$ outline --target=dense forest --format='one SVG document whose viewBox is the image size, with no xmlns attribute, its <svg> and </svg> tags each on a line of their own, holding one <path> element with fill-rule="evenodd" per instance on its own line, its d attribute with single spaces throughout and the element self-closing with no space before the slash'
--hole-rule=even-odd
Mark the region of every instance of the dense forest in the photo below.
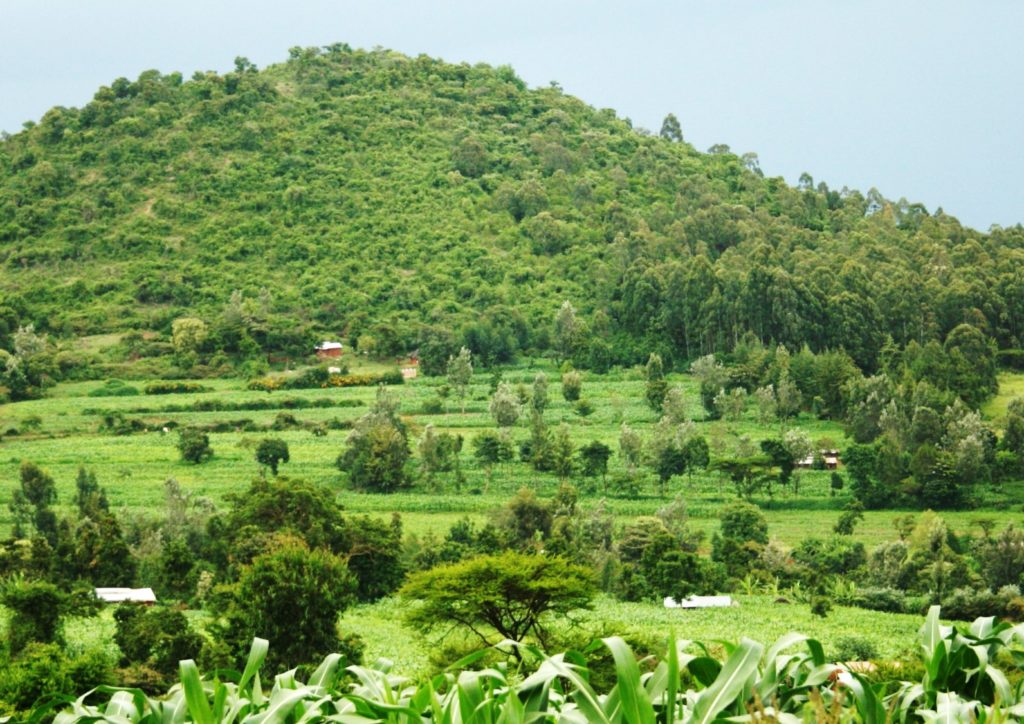
<svg viewBox="0 0 1024 724">
<path fill-rule="evenodd" d="M 438 366 L 465 344 L 482 363 L 506 362 L 521 352 L 556 353 L 590 369 L 643 362 L 653 350 L 672 368 L 710 353 L 728 353 L 744 338 L 791 349 L 844 350 L 866 374 L 881 367 L 885 351 L 944 342 L 964 322 L 1001 350 L 1015 350 L 1024 336 L 1024 228 L 973 231 L 942 211 L 845 188 L 837 191 L 805 174 L 796 188 L 761 173 L 755 153 L 737 155 L 721 144 L 701 153 L 685 141 L 685 112 L 668 116 L 657 135 L 550 87 L 530 90 L 509 67 L 474 66 L 339 45 L 292 49 L 286 62 L 260 70 L 241 57 L 229 74 L 144 72 L 136 81 L 119 78 L 81 109 L 57 107 L 0 143 L 0 346 L 16 356 L 15 330 L 29 326 L 56 339 L 111 332 L 163 335 L 182 316 L 202 319 L 201 350 L 227 364 L 305 353 L 322 336 L 341 336 L 368 353 L 389 356 L 418 350 Z M 565 300 L 576 314 L 569 335 L 552 324 Z M 67 356 L 56 361 L 66 374 L 85 363 Z"/>
</svg>

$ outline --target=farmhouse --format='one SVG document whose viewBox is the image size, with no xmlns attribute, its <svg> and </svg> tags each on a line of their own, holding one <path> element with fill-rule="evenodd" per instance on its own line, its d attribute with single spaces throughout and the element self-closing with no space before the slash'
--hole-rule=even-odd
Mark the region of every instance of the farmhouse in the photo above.
<svg viewBox="0 0 1024 724">
<path fill-rule="evenodd" d="M 137 603 L 147 605 L 155 604 L 157 600 L 153 591 L 151 588 L 141 588 L 137 589 L 114 587 L 95 588 L 95 594 L 97 598 L 107 603 Z"/>
<path fill-rule="evenodd" d="M 343 348 L 342 343 L 335 341 L 324 341 L 316 346 L 315 351 L 318 359 L 335 358 L 341 357 Z"/>
<path fill-rule="evenodd" d="M 836 470 L 839 466 L 840 462 L 838 450 L 820 450 L 816 455 L 821 459 L 823 468 L 829 470 Z M 815 464 L 815 454 L 812 454 L 796 462 L 796 466 L 800 468 L 813 468 Z"/>
</svg>

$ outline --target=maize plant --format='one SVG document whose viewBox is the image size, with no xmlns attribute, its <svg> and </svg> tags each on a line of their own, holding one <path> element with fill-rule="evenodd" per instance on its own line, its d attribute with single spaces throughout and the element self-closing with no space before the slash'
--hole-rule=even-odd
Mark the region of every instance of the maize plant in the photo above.
<svg viewBox="0 0 1024 724">
<path fill-rule="evenodd" d="M 460 661 L 448 672 L 420 685 L 391 673 L 388 662 L 343 668 L 340 655 L 328 656 L 305 684 L 297 681 L 295 670 L 276 676 L 268 690 L 258 674 L 269 649 L 266 640 L 255 639 L 243 672 L 222 672 L 204 681 L 193 661 L 180 662 L 180 681 L 162 698 L 149 698 L 139 690 L 102 687 L 75 699 L 56 697 L 33 712 L 28 721 L 45 721 L 56 711 L 55 724 L 102 721 L 123 724 L 198 724 L 342 722 L 509 724 L 552 722 L 615 724 L 707 724 L 726 721 L 795 722 L 1009 722 L 1024 719 L 1024 695 L 994 663 L 995 659 L 1021 661 L 1023 653 L 1010 648 L 1024 637 L 1024 628 L 982 617 L 964 631 L 940 625 L 938 607 L 932 607 L 920 632 L 920 645 L 925 674 L 921 682 L 871 682 L 848 666 L 827 661 L 820 642 L 798 634 L 788 634 L 768 647 L 748 639 L 721 645 L 718 657 L 703 644 L 672 638 L 662 659 L 638 659 L 621 638 L 610 637 L 595 645 L 606 647 L 614 662 L 615 682 L 607 692 L 594 690 L 583 654 L 573 651 L 548 656 L 533 646 L 504 642 L 498 648 L 518 647 L 515 668 L 502 664 L 479 670 L 466 669 L 482 658 L 483 652 Z"/>
</svg>

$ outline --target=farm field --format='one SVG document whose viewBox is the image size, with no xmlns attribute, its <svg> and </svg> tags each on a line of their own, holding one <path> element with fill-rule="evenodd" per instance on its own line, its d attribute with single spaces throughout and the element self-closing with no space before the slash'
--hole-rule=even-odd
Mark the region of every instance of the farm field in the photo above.
<svg viewBox="0 0 1024 724">
<path fill-rule="evenodd" d="M 245 489 L 261 469 L 252 456 L 255 443 L 268 435 L 286 440 L 292 457 L 281 473 L 332 487 L 348 511 L 388 516 L 399 511 L 408 534 L 441 536 L 464 515 L 479 523 L 524 485 L 544 496 L 554 495 L 561 483 L 555 475 L 534 472 L 528 465 L 517 462 L 496 466 L 490 478 L 465 444 L 460 458 L 466 482 L 457 490 L 453 474 L 439 474 L 432 484 L 421 478 L 408 490 L 388 495 L 350 491 L 333 463 L 343 448 L 348 426 L 372 404 L 376 390 L 364 387 L 266 392 L 248 391 L 244 380 L 196 380 L 209 391 L 185 394 L 89 397 L 103 382 L 67 383 L 53 388 L 45 399 L 0 406 L 0 430 L 7 431 L 0 445 L 0 531 L 8 531 L 13 521 L 8 506 L 21 461 L 37 462 L 57 480 L 58 512 L 68 511 L 79 466 L 95 471 L 115 510 L 133 515 L 157 515 L 163 506 L 163 483 L 174 477 L 185 490 L 222 506 L 230 495 Z M 657 420 L 645 404 L 639 371 L 629 370 L 605 376 L 584 375 L 583 394 L 595 411 L 583 418 L 562 398 L 556 368 L 525 366 L 502 371 L 504 381 L 529 386 L 539 368 L 549 376 L 551 401 L 544 418 L 551 427 L 567 421 L 576 446 L 598 439 L 617 451 L 619 428 L 625 423 L 647 437 Z M 638 495 L 628 497 L 614 487 L 615 475 L 623 469 L 616 453 L 610 461 L 608 481 L 575 479 L 584 508 L 602 504 L 620 521 L 654 513 L 677 496 L 685 500 L 693 528 L 711 533 L 722 505 L 736 498 L 731 484 L 721 475 L 702 473 L 672 479 L 662 495 L 650 479 Z M 463 411 L 458 399 L 439 400 L 444 378 L 420 378 L 392 388 L 414 444 L 428 424 L 470 438 L 495 424 L 487 411 L 491 377 L 476 374 Z M 790 545 L 809 535 L 827 535 L 849 497 L 842 492 L 833 497 L 827 471 L 798 471 L 799 494 L 785 489 L 756 500 L 764 509 L 773 538 Z M 733 450 L 744 437 L 753 442 L 780 433 L 777 425 L 760 425 L 751 409 L 737 422 L 703 422 L 695 381 L 684 375 L 672 375 L 669 384 L 683 388 L 691 415 L 715 452 Z M 1020 491 L 1014 486 L 983 491 L 981 508 L 943 513 L 953 530 L 966 533 L 978 519 L 994 519 L 997 529 L 1020 517 Z M 207 426 L 228 431 L 209 433 L 215 457 L 199 466 L 179 460 L 174 426 Z M 907 511 L 869 511 L 854 535 L 866 544 L 893 537 L 893 521 Z M 789 426 L 801 427 L 813 440 L 825 440 L 841 448 L 848 442 L 840 425 L 803 415 Z M 113 414 L 140 421 L 157 431 L 117 435 L 103 429 L 105 416 Z M 1003 375 L 1002 392 L 987 408 L 995 415 L 1024 384 L 1024 375 Z M 281 414 L 293 415 L 296 422 L 327 425 L 328 434 L 319 438 L 306 429 L 275 425 Z M 217 407 L 265 404 L 269 409 L 226 411 Z M 523 440 L 528 434 L 522 418 L 513 430 L 513 439 Z M 294 401 L 332 406 L 294 409 Z M 423 411 L 440 401 L 441 413 Z M 241 431 L 246 426 L 261 426 L 268 430 Z M 141 391 L 145 382 L 127 382 Z M 197 405 L 215 409 L 195 411 Z"/>
</svg>

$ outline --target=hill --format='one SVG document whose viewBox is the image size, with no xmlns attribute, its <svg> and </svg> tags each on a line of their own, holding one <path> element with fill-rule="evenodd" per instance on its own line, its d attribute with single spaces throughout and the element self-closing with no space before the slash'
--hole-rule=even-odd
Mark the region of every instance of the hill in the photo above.
<svg viewBox="0 0 1024 724">
<path fill-rule="evenodd" d="M 726 352 L 751 333 L 766 344 L 846 349 L 862 369 L 874 370 L 889 336 L 897 346 L 943 339 L 965 320 L 1008 349 L 1020 346 L 1024 321 L 1024 228 L 973 231 L 940 211 L 802 179 L 797 189 L 762 174 L 752 153 L 739 157 L 720 145 L 703 154 L 687 144 L 673 116 L 657 136 L 634 127 L 611 111 L 595 109 L 553 87 L 529 90 L 509 67 L 458 65 L 381 50 L 362 51 L 342 45 L 292 50 L 286 62 L 260 70 L 241 57 L 230 74 L 144 72 L 135 82 L 119 78 L 81 109 L 57 108 L 0 144 L 0 347 L 12 348 L 12 330 L 29 323 L 58 338 L 135 330 L 168 334 L 174 318 L 196 315 L 210 326 L 204 351 L 236 360 L 305 352 L 320 335 L 341 335 L 380 356 L 419 349 L 437 360 L 466 343 L 483 362 L 504 362 L 520 351 L 559 350 L 594 368 L 643 360 L 652 349 L 675 364 L 711 352 Z M 579 315 L 556 334 L 554 319 L 566 299 Z"/>
</svg>

